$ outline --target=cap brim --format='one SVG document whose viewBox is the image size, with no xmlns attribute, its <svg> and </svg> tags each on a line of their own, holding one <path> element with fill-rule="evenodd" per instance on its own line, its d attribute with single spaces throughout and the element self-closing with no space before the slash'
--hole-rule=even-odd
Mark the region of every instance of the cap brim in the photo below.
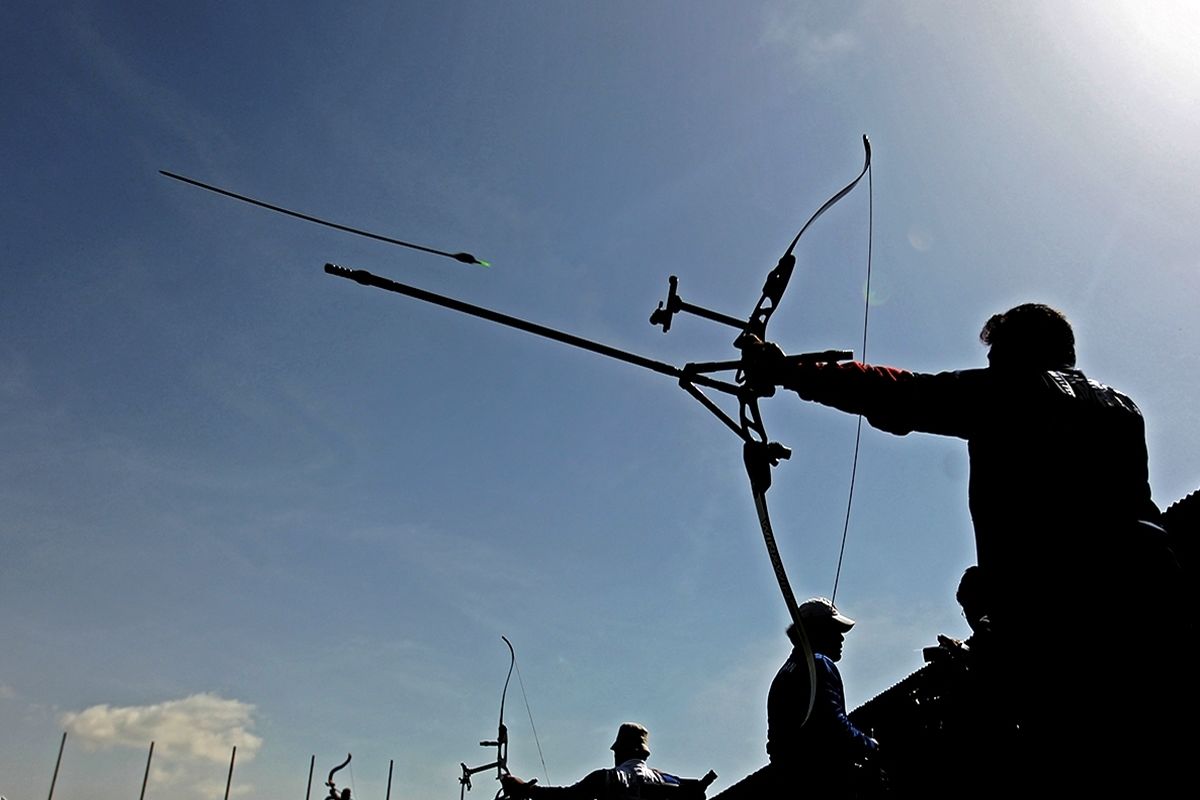
<svg viewBox="0 0 1200 800">
<path fill-rule="evenodd" d="M 856 624 L 854 620 L 847 617 L 839 613 L 837 613 L 830 617 L 830 621 L 836 626 L 845 631 L 849 630 Z"/>
</svg>

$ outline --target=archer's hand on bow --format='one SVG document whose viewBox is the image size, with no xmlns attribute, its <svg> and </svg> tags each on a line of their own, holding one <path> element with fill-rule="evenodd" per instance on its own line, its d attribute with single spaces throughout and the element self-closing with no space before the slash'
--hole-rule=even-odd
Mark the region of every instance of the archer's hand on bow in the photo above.
<svg viewBox="0 0 1200 800">
<path fill-rule="evenodd" d="M 803 399 L 819 401 L 849 411 L 853 409 L 843 407 L 836 402 L 830 402 L 819 397 L 816 390 L 826 384 L 822 376 L 833 372 L 839 363 L 853 357 L 849 351 L 831 350 L 787 356 L 777 344 L 764 341 L 754 334 L 744 334 L 736 344 L 742 352 L 741 368 L 745 386 L 758 397 L 772 397 L 776 387 L 794 391 Z"/>
<path fill-rule="evenodd" d="M 513 800 L 525 800 L 531 796 L 531 789 L 536 783 L 536 779 L 527 782 L 513 775 L 505 775 L 500 778 L 502 785 L 504 796 Z"/>
<path fill-rule="evenodd" d="M 738 344 L 742 352 L 742 367 L 745 377 L 745 385 L 760 396 L 772 396 L 776 386 L 788 387 L 788 373 L 795 370 L 795 366 L 787 362 L 785 353 L 778 345 L 764 341 L 754 334 L 745 334 Z"/>
</svg>

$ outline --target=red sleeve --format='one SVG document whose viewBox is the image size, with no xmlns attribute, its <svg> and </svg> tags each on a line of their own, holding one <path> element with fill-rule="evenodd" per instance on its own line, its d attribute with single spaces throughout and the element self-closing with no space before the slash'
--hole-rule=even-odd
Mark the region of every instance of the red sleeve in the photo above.
<svg viewBox="0 0 1200 800">
<path fill-rule="evenodd" d="M 873 427 L 899 435 L 918 431 L 969 438 L 976 420 L 984 416 L 987 395 L 985 370 L 925 374 L 889 367 L 850 362 L 839 364 L 800 364 L 787 376 L 784 386 L 797 392 L 799 397 L 851 413 L 864 415 Z"/>
</svg>

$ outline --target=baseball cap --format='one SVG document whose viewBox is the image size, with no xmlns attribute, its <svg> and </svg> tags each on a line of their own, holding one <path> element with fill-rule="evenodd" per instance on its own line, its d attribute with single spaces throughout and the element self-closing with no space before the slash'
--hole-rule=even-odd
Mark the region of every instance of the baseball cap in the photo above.
<svg viewBox="0 0 1200 800">
<path fill-rule="evenodd" d="M 829 622 L 839 629 L 845 631 L 849 630 L 854 626 L 855 621 L 841 614 L 830 600 L 822 597 L 814 597 L 800 604 L 798 608 L 800 618 L 805 621 L 822 622 Z"/>
</svg>

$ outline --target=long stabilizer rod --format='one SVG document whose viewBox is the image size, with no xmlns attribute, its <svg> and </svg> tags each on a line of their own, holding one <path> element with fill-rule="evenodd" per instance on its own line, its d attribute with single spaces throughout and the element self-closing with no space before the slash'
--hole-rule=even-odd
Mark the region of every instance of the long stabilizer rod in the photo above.
<svg viewBox="0 0 1200 800">
<path fill-rule="evenodd" d="M 327 262 L 324 269 L 327 274 L 352 280 L 361 284 L 397 293 L 524 331 L 673 377 L 684 383 L 697 384 L 738 397 L 746 390 L 734 384 L 710 378 L 706 376 L 545 326 L 377 276 L 367 271 L 351 269 Z"/>
</svg>

